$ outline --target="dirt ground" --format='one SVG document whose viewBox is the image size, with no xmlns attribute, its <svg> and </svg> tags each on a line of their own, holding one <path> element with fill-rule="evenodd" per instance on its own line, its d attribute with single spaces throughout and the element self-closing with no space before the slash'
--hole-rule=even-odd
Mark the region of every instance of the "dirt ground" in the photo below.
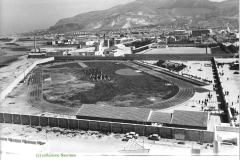
<svg viewBox="0 0 240 160">
<path fill-rule="evenodd" d="M 3 67 L 0 68 L 0 92 L 15 79 L 13 78 L 17 77 L 19 75 L 28 67 L 35 61 L 37 60 L 35 59 L 27 59 L 27 56 L 20 56 L 17 61 L 13 62 L 7 66 Z"/>
<path fill-rule="evenodd" d="M 120 63 L 107 62 L 83 62 L 91 68 L 97 68 L 102 71 L 103 76 L 107 76 L 111 78 L 111 80 L 93 80 L 89 79 L 89 75 L 84 75 L 84 69 L 76 63 L 57 64 L 47 68 L 45 67 L 43 70 L 43 78 L 44 76 L 43 87 L 44 99 L 51 103 L 60 104 L 64 104 L 64 106 L 72 107 L 79 106 L 82 104 L 89 104 L 102 103 L 115 106 L 124 107 L 136 107 L 155 103 L 159 101 L 167 99 L 171 97 L 177 93 L 177 86 L 168 86 L 166 85 L 168 82 L 136 71 L 127 67 Z"/>
</svg>

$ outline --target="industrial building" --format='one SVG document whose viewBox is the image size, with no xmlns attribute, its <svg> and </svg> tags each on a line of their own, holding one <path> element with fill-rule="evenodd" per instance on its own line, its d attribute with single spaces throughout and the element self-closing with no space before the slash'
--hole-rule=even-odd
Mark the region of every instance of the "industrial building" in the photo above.
<svg viewBox="0 0 240 160">
<path fill-rule="evenodd" d="M 87 47 L 89 48 L 84 48 L 72 50 L 67 50 L 63 52 L 63 55 L 66 56 L 91 56 L 95 55 L 96 47 Z"/>
</svg>

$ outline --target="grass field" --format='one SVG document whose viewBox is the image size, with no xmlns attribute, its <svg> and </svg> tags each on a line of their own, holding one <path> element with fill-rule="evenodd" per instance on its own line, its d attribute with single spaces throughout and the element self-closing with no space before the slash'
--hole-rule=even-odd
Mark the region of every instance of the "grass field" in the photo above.
<svg viewBox="0 0 240 160">
<path fill-rule="evenodd" d="M 93 80 L 89 78 L 89 75 L 84 74 L 84 69 L 79 66 L 78 63 L 72 63 L 58 64 L 47 68 L 43 71 L 44 83 L 43 87 L 44 99 L 51 103 L 55 103 L 71 107 L 78 107 L 84 104 L 89 104 L 104 103 L 110 105 L 121 107 L 136 107 L 140 106 L 153 104 L 158 102 L 169 98 L 175 95 L 178 91 L 178 87 L 173 85 L 169 85 L 169 82 L 143 73 L 138 73 L 134 70 L 128 67 L 121 63 L 117 62 L 109 62 L 93 61 L 91 62 L 83 62 L 90 68 L 97 68 L 102 71 L 103 75 L 110 77 L 111 80 Z"/>
<path fill-rule="evenodd" d="M 1 56 L 0 54 L 0 68 L 6 66 L 11 63 L 19 59 L 17 58 L 20 56 Z"/>
</svg>

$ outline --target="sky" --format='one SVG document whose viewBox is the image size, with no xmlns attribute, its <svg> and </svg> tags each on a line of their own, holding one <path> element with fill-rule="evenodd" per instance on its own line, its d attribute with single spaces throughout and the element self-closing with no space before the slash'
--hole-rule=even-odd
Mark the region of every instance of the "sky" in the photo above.
<svg viewBox="0 0 240 160">
<path fill-rule="evenodd" d="M 59 19 L 64 18 L 71 17 L 80 13 L 97 10 L 102 10 L 110 8 L 116 5 L 127 3 L 134 0 L 0 0 L 0 35 L 19 33 L 33 30 L 38 29 L 44 29 L 54 25 Z"/>
<path fill-rule="evenodd" d="M 64 18 L 71 17 L 80 13 L 97 10 L 102 10 L 110 8 L 116 5 L 128 3 L 135 0 L 0 0 L 0 35 L 12 34 L 17 33 L 26 32 L 38 29 L 44 29 L 48 28 L 56 23 L 59 19 Z M 214 1 L 223 1 L 221 0 L 211 0 Z"/>
</svg>

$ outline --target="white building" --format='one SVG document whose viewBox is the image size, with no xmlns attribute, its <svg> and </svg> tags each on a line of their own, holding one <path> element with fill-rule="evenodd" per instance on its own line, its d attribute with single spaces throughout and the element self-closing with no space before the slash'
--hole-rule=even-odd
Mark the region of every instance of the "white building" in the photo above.
<svg viewBox="0 0 240 160">
<path fill-rule="evenodd" d="M 90 46 L 94 45 L 95 41 L 86 41 L 86 45 L 89 46 Z"/>
<path fill-rule="evenodd" d="M 235 33 L 235 37 L 239 39 L 239 35 L 240 35 L 239 33 Z"/>
<path fill-rule="evenodd" d="M 116 57 L 123 56 L 126 54 L 131 54 L 132 52 L 131 53 L 131 49 L 130 47 L 126 47 L 126 46 L 122 44 L 118 44 L 114 46 L 106 49 L 104 51 L 105 56 L 112 56 Z"/>
<path fill-rule="evenodd" d="M 95 53 L 96 56 L 104 56 L 104 50 L 108 47 L 103 47 L 104 43 L 104 42 L 102 39 L 99 43 L 98 49 Z"/>
<path fill-rule="evenodd" d="M 115 45 L 118 47 L 115 51 L 116 51 L 114 54 L 114 56 L 124 56 L 126 54 L 131 54 L 132 52 L 131 53 L 131 48 L 130 47 L 126 47 L 126 46 L 122 44 Z"/>
<path fill-rule="evenodd" d="M 49 47 L 41 47 L 40 49 L 41 51 L 50 52 L 64 51 L 69 50 L 74 50 L 77 48 L 75 47 L 57 47 L 51 46 Z"/>
<path fill-rule="evenodd" d="M 72 50 L 67 50 L 63 52 L 63 54 L 64 56 L 69 55 L 74 56 L 85 55 L 83 56 L 95 55 L 95 47 L 86 47 L 88 48 L 84 48 Z"/>
</svg>

